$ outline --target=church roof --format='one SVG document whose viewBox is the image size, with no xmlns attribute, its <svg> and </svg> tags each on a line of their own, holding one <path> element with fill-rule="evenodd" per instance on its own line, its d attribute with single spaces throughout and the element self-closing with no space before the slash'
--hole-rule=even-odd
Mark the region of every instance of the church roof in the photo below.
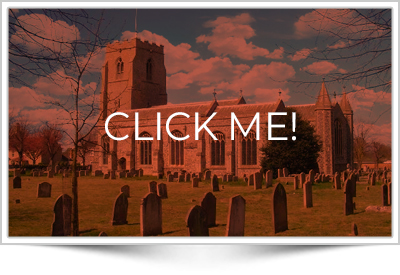
<svg viewBox="0 0 400 275">
<path fill-rule="evenodd" d="M 319 92 L 317 101 L 315 105 L 317 109 L 331 109 L 332 106 L 329 95 L 326 88 L 325 83 L 323 80 L 321 87 L 320 92 Z"/>
<path fill-rule="evenodd" d="M 229 117 L 231 116 L 231 112 L 234 112 L 239 118 L 239 116 L 244 117 L 247 115 L 251 117 L 254 117 L 255 113 L 258 112 L 261 114 L 270 112 L 274 112 L 278 106 L 276 102 L 271 103 L 249 104 L 232 105 L 228 106 L 218 106 L 215 111 L 216 112 L 218 113 L 218 117 Z"/>
<path fill-rule="evenodd" d="M 315 113 L 316 105 L 314 104 L 306 104 L 304 105 L 299 105 L 287 106 L 288 108 L 292 108 L 297 112 L 295 113 L 299 113 L 303 120 L 314 121 L 315 119 Z"/>
</svg>

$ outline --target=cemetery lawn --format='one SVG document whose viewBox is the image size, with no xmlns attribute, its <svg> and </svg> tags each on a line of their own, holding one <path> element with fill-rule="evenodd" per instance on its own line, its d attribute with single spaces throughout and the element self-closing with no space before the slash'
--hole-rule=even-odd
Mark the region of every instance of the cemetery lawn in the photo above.
<svg viewBox="0 0 400 275">
<path fill-rule="evenodd" d="M 209 229 L 210 236 L 225 236 L 229 202 L 230 197 L 239 194 L 243 196 L 246 201 L 245 226 L 245 236 L 351 236 L 351 225 L 354 221 L 358 227 L 359 236 L 391 236 L 391 213 L 366 212 L 365 208 L 370 205 L 381 206 L 381 186 L 380 182 L 366 190 L 366 184 L 357 183 L 356 209 L 353 215 L 344 216 L 344 195 L 343 190 L 334 190 L 331 183 L 319 183 L 313 185 L 313 208 L 303 208 L 303 189 L 293 190 L 293 184 L 284 185 L 287 193 L 288 213 L 288 224 L 289 230 L 274 235 L 272 224 L 272 193 L 276 184 L 271 188 L 266 189 L 264 182 L 262 190 L 254 190 L 253 186 L 249 187 L 242 181 L 229 183 L 220 183 L 220 192 L 213 192 L 217 199 L 216 226 Z M 167 187 L 168 199 L 162 199 L 162 222 L 163 236 L 188 236 L 188 231 L 185 220 L 190 207 L 200 204 L 204 194 L 211 191 L 210 181 L 199 182 L 199 188 L 191 188 L 191 182 L 180 183 L 176 182 L 171 183 L 151 177 L 105 180 L 101 177 L 86 176 L 78 178 L 79 192 L 79 227 L 81 236 L 97 236 L 102 230 L 110 236 L 140 236 L 140 201 L 148 192 L 148 183 L 152 180 L 165 183 Z M 53 178 L 22 176 L 22 189 L 12 189 L 12 177 L 9 178 L 9 236 L 50 236 L 53 219 L 53 206 L 58 196 L 64 193 L 69 194 L 72 198 L 71 185 L 71 178 L 65 178 L 63 184 L 60 175 Z M 119 194 L 123 185 L 130 185 L 130 194 L 128 210 L 127 225 L 112 226 L 111 221 L 114 201 Z M 52 184 L 52 191 L 51 198 L 37 198 L 37 188 L 38 184 L 45 181 Z M 16 199 L 20 199 L 21 203 L 16 204 Z"/>
</svg>

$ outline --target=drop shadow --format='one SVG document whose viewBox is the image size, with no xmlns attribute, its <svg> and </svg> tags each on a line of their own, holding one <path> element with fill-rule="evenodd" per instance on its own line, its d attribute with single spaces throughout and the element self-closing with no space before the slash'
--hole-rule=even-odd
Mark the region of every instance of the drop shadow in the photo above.
<svg viewBox="0 0 400 275">
<path fill-rule="evenodd" d="M 94 228 L 91 229 L 79 231 L 79 234 L 90 233 L 88 232 L 96 231 L 100 231 L 98 229 Z"/>
<path fill-rule="evenodd" d="M 140 225 L 140 223 L 128 223 L 125 225 Z"/>
</svg>

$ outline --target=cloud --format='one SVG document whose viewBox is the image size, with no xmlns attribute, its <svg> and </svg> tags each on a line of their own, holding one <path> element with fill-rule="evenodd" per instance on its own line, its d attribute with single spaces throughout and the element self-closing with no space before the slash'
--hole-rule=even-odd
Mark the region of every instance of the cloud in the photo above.
<svg viewBox="0 0 400 275">
<path fill-rule="evenodd" d="M 352 88 L 356 91 L 347 95 L 351 105 L 354 110 L 360 109 L 369 110 L 376 104 L 391 105 L 392 101 L 391 100 L 391 93 L 386 92 L 382 91 L 376 92 L 373 90 L 363 87 L 355 85 L 352 85 Z"/>
<path fill-rule="evenodd" d="M 10 42 L 25 47 L 31 52 L 36 54 L 44 50 L 44 55 L 48 52 L 51 56 L 53 52 L 61 55 L 70 53 L 72 49 L 63 43 L 70 42 L 80 39 L 80 33 L 77 27 L 73 25 L 68 25 L 65 21 L 57 20 L 56 21 L 42 14 L 28 14 L 26 15 L 22 15 L 18 17 L 18 21 L 26 31 L 16 26 L 17 31 L 10 36 Z M 29 34 L 34 33 L 35 35 Z"/>
<path fill-rule="evenodd" d="M 327 48 L 332 49 L 341 49 L 346 47 L 350 44 L 342 40 L 340 40 L 338 41 L 334 44 L 332 45 L 328 45 Z"/>
<path fill-rule="evenodd" d="M 334 64 L 332 62 L 326 61 L 318 61 L 300 69 L 302 71 L 306 71 L 312 74 L 320 75 L 324 75 L 336 70 L 338 67 Z"/>
<path fill-rule="evenodd" d="M 255 45 L 247 40 L 255 36 L 255 30 L 249 25 L 255 20 L 247 13 L 243 13 L 234 17 L 227 17 L 221 16 L 214 20 L 208 21 L 203 25 L 207 28 L 212 28 L 211 35 L 200 35 L 196 40 L 197 43 L 203 43 L 208 44 L 208 49 L 212 52 L 219 56 L 231 56 L 246 60 L 252 60 L 259 55 L 267 58 L 280 59 L 283 57 L 283 47 L 276 50 L 271 54 L 268 49 L 262 48 Z"/>
<path fill-rule="evenodd" d="M 391 137 L 392 131 L 392 124 L 390 123 L 379 125 L 371 124 L 367 123 L 355 123 L 354 128 L 356 129 L 358 128 L 360 124 L 363 124 L 363 129 L 367 129 L 368 131 L 368 140 L 371 141 L 376 141 L 381 142 L 381 143 L 390 145 L 392 141 Z"/>
<path fill-rule="evenodd" d="M 295 54 L 288 56 L 289 59 L 293 61 L 298 61 L 306 58 L 311 54 L 312 50 L 312 49 L 305 48 L 301 50 L 295 52 Z"/>
<path fill-rule="evenodd" d="M 43 95 L 38 93 L 34 90 L 30 88 L 26 87 L 21 87 L 17 88 L 13 87 L 9 87 L 9 109 L 14 109 L 17 113 L 21 110 L 25 108 L 40 108 L 45 106 L 44 102 L 53 100 L 53 98 L 48 96 Z"/>
</svg>

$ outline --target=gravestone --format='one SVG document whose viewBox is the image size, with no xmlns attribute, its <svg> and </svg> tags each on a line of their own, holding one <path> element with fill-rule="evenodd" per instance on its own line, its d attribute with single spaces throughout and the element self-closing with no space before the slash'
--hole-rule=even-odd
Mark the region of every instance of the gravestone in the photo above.
<svg viewBox="0 0 400 275">
<path fill-rule="evenodd" d="M 344 211 L 345 215 L 349 215 L 354 213 L 353 197 L 352 190 L 352 184 L 350 180 L 348 179 L 347 179 L 344 186 L 345 200 Z"/>
<path fill-rule="evenodd" d="M 272 185 L 273 175 L 272 170 L 268 170 L 266 173 L 265 179 L 266 181 L 266 188 L 271 187 L 272 187 Z"/>
<path fill-rule="evenodd" d="M 114 170 L 110 171 L 110 177 L 108 177 L 112 180 L 116 179 L 116 174 Z"/>
<path fill-rule="evenodd" d="M 193 173 L 191 174 L 191 178 L 193 178 L 197 176 L 195 175 L 197 174 Z"/>
<path fill-rule="evenodd" d="M 261 173 L 260 172 L 256 172 L 255 174 L 254 172 L 254 190 L 261 189 L 262 187 L 262 182 L 263 178 Z"/>
<path fill-rule="evenodd" d="M 54 219 L 52 225 L 52 236 L 67 236 L 71 235 L 71 229 L 72 203 L 72 199 L 68 194 L 63 194 L 58 197 L 54 205 L 53 212 L 54 210 Z"/>
<path fill-rule="evenodd" d="M 168 176 L 169 175 L 171 174 L 171 171 L 167 171 L 167 178 Z"/>
<path fill-rule="evenodd" d="M 186 182 L 190 182 L 191 180 L 191 174 L 189 173 L 188 172 L 185 176 L 185 180 Z"/>
<path fill-rule="evenodd" d="M 85 176 L 90 176 L 91 175 L 91 171 L 89 170 L 85 170 Z"/>
<path fill-rule="evenodd" d="M 189 211 L 186 218 L 186 225 L 188 229 L 189 236 L 209 236 L 209 233 L 207 221 L 207 215 L 205 211 L 201 206 L 195 205 Z"/>
<path fill-rule="evenodd" d="M 118 174 L 118 177 L 121 178 L 125 178 L 126 177 L 126 173 L 124 171 L 120 171 Z"/>
<path fill-rule="evenodd" d="M 103 175 L 103 179 L 109 179 L 110 175 L 108 172 L 107 174 L 105 174 Z"/>
<path fill-rule="evenodd" d="M 352 223 L 352 235 L 354 236 L 358 236 L 358 228 L 356 224 L 354 223 Z"/>
<path fill-rule="evenodd" d="M 80 177 L 85 176 L 86 176 L 86 174 L 85 170 L 81 170 L 80 172 L 79 170 L 79 175 Z"/>
<path fill-rule="evenodd" d="M 51 191 L 52 185 L 49 183 L 47 182 L 43 182 L 39 184 L 38 187 L 37 197 L 40 198 L 44 198 L 51 197 Z"/>
<path fill-rule="evenodd" d="M 121 187 L 120 192 L 124 193 L 127 198 L 130 198 L 130 187 L 127 185 L 125 185 Z"/>
<path fill-rule="evenodd" d="M 48 171 L 47 177 L 49 178 L 53 178 L 54 176 L 54 172 L 50 170 L 51 171 Z"/>
<path fill-rule="evenodd" d="M 227 180 L 228 182 L 232 182 L 233 180 L 233 175 L 232 174 L 228 174 L 228 179 Z"/>
<path fill-rule="evenodd" d="M 219 191 L 219 181 L 217 175 L 214 175 L 211 182 L 212 191 L 214 192 Z"/>
<path fill-rule="evenodd" d="M 103 232 L 100 232 L 98 236 L 108 236 L 105 232 L 101 231 Z"/>
<path fill-rule="evenodd" d="M 388 204 L 390 207 L 391 203 L 391 182 L 389 182 L 388 184 L 387 182 L 388 190 Z"/>
<path fill-rule="evenodd" d="M 167 188 L 166 184 L 162 183 L 161 183 L 157 185 L 157 192 L 158 190 L 157 195 L 162 199 L 167 199 L 168 197 L 167 192 Z"/>
<path fill-rule="evenodd" d="M 114 203 L 112 225 L 120 225 L 127 224 L 128 201 L 127 197 L 122 191 L 117 197 Z"/>
<path fill-rule="evenodd" d="M 243 178 L 246 183 L 248 184 L 248 180 L 249 181 L 247 177 L 245 175 L 244 178 Z"/>
<path fill-rule="evenodd" d="M 181 175 L 178 176 L 178 182 L 185 182 L 185 176 L 181 174 Z"/>
<path fill-rule="evenodd" d="M 149 193 L 141 200 L 140 211 L 140 230 L 141 236 L 154 236 L 162 234 L 162 203 L 160 197 L 153 193 Z"/>
<path fill-rule="evenodd" d="M 20 177 L 21 175 L 21 173 L 19 169 L 14 169 L 14 175 L 13 173 L 14 177 L 18 177 L 16 176 Z"/>
<path fill-rule="evenodd" d="M 20 176 L 17 176 L 13 178 L 13 189 L 17 189 L 21 188 L 21 183 L 22 181 Z"/>
<path fill-rule="evenodd" d="M 236 196 L 230 198 L 230 199 L 227 224 L 226 231 L 226 236 L 244 236 L 245 218 L 245 206 L 246 202 L 244 198 L 240 195 L 236 195 Z"/>
<path fill-rule="evenodd" d="M 209 170 L 208 169 L 205 173 L 205 180 L 210 180 L 211 178 L 211 171 Z"/>
<path fill-rule="evenodd" d="M 138 173 L 138 177 L 143 177 L 143 169 L 141 168 L 137 170 L 139 171 L 136 173 Z"/>
<path fill-rule="evenodd" d="M 298 187 L 302 187 L 303 185 L 306 181 L 306 176 L 304 172 L 301 172 L 300 175 L 300 179 L 299 177 L 300 182 L 300 186 Z"/>
<path fill-rule="evenodd" d="M 201 206 L 204 210 L 206 212 L 207 218 L 207 224 L 210 228 L 211 227 L 216 225 L 216 197 L 210 192 L 209 192 L 205 194 L 201 202 Z"/>
<path fill-rule="evenodd" d="M 315 179 L 315 173 L 313 169 L 312 168 L 309 172 L 309 180 L 306 181 L 310 181 L 312 185 L 314 183 Z"/>
<path fill-rule="evenodd" d="M 192 179 L 192 187 L 194 188 L 198 187 L 199 179 L 200 178 L 194 177 Z"/>
<path fill-rule="evenodd" d="M 102 176 L 103 174 L 101 170 L 95 170 L 94 175 L 95 176 Z"/>
<path fill-rule="evenodd" d="M 163 173 L 158 173 L 157 179 L 163 179 Z"/>
<path fill-rule="evenodd" d="M 282 168 L 281 170 L 279 167 L 278 172 L 278 178 L 282 178 L 283 176 Z"/>
<path fill-rule="evenodd" d="M 203 178 L 204 174 L 200 172 L 199 173 L 198 177 L 199 181 L 200 182 L 201 182 Z"/>
<path fill-rule="evenodd" d="M 249 177 L 248 182 L 248 186 L 253 186 L 254 184 L 254 174 L 251 174 Z"/>
<path fill-rule="evenodd" d="M 376 184 L 376 175 L 374 171 L 371 175 L 370 180 L 370 185 L 373 186 Z"/>
<path fill-rule="evenodd" d="M 382 206 L 389 206 L 388 199 L 388 186 L 384 184 L 381 186 L 382 196 Z"/>
<path fill-rule="evenodd" d="M 334 185 L 336 190 L 340 190 L 341 189 L 341 185 L 340 176 L 338 172 L 336 172 L 334 176 Z"/>
<path fill-rule="evenodd" d="M 232 178 L 233 182 L 237 182 L 238 180 L 238 176 L 233 176 Z"/>
<path fill-rule="evenodd" d="M 157 194 L 157 182 L 153 181 L 152 181 L 150 182 L 149 183 L 149 192 L 152 193 Z"/>
<path fill-rule="evenodd" d="M 309 208 L 313 207 L 312 194 L 312 186 L 311 182 L 306 182 L 303 186 L 303 200 L 304 206 L 305 208 Z"/>
<path fill-rule="evenodd" d="M 288 177 L 289 176 L 289 172 L 287 168 L 286 167 L 282 169 L 283 177 Z"/>
<path fill-rule="evenodd" d="M 272 205 L 272 221 L 275 234 L 283 231 L 288 230 L 287 211 L 287 202 L 286 193 L 285 189 L 281 183 L 278 183 L 275 187 L 273 194 Z"/>
<path fill-rule="evenodd" d="M 69 173 L 68 172 L 64 172 L 63 175 L 64 178 L 68 178 L 69 177 Z"/>
<path fill-rule="evenodd" d="M 175 177 L 173 178 L 178 178 L 179 177 L 179 173 L 178 172 L 174 172 L 173 176 Z"/>
<path fill-rule="evenodd" d="M 294 185 L 294 190 L 297 190 L 299 187 L 299 179 L 297 175 L 295 176 L 294 177 L 294 182 L 293 187 Z"/>
<path fill-rule="evenodd" d="M 39 177 L 39 172 L 38 171 L 34 171 L 32 174 L 33 177 Z"/>
<path fill-rule="evenodd" d="M 169 182 L 173 182 L 174 180 L 174 176 L 171 174 L 169 174 L 167 178 L 169 179 L 167 181 Z"/>
</svg>

